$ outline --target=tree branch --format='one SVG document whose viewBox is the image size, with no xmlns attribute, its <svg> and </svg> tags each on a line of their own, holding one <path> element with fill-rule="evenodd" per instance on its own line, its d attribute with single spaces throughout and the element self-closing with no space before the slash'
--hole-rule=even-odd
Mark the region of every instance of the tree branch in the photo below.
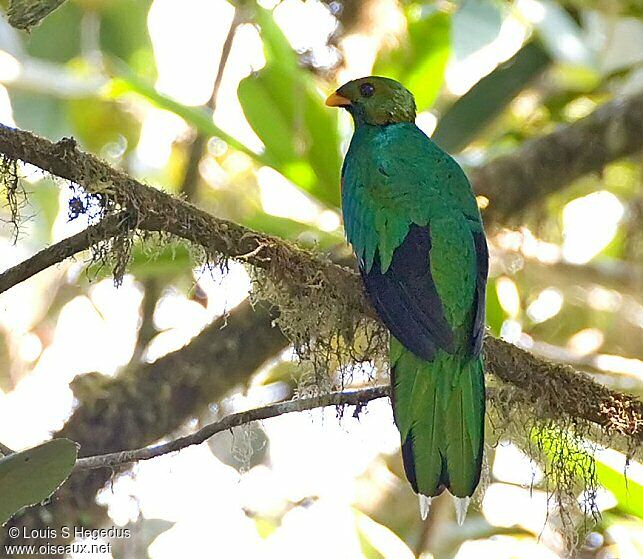
<svg viewBox="0 0 643 559">
<path fill-rule="evenodd" d="M 490 198 L 491 202 L 485 213 L 485 221 L 488 225 L 505 221 L 513 214 L 551 193 L 583 174 L 601 169 L 609 161 L 634 153 L 643 147 L 643 93 L 606 103 L 587 117 L 545 136 L 528 142 L 516 152 L 496 159 L 470 173 L 476 192 Z M 100 184 L 93 184 L 99 179 L 103 185 L 113 183 L 120 187 L 120 195 L 113 198 L 116 203 L 129 207 L 145 200 L 151 204 L 161 202 L 159 212 L 150 211 L 146 215 L 178 210 L 177 221 L 191 222 L 189 213 L 196 210 L 198 219 L 216 220 L 216 228 L 225 230 L 231 226 L 230 237 L 242 252 L 228 255 L 234 258 L 258 250 L 257 242 L 252 242 L 253 232 L 224 220 L 217 220 L 204 212 L 138 182 L 94 157 L 79 151 L 72 139 L 64 139 L 55 144 L 27 132 L 0 125 L 0 152 L 12 159 L 21 159 L 53 174 L 82 185 L 90 192 L 100 192 Z M 262 254 L 260 258 L 248 258 L 248 263 L 262 267 L 259 261 L 271 255 Z M 154 229 L 154 219 L 147 219 L 142 228 Z M 185 231 L 169 231 L 194 242 Z M 212 250 L 224 252 L 222 243 L 215 243 Z M 136 195 L 127 196 L 130 183 L 135 187 Z M 12 286 L 7 277 L 0 276 L 4 281 L 4 290 Z M 239 244 L 239 239 L 245 235 L 247 243 Z"/>
<path fill-rule="evenodd" d="M 349 316 L 366 316 L 377 320 L 377 316 L 367 300 L 357 274 L 275 237 L 260 234 L 237 224 L 213 216 L 185 202 L 139 182 L 94 157 L 77 149 L 74 141 L 66 139 L 55 144 L 27 132 L 0 126 L 0 152 L 12 159 L 20 159 L 81 185 L 89 192 L 100 196 L 108 207 L 127 208 L 137 217 L 133 220 L 137 228 L 151 231 L 168 232 L 202 246 L 208 255 L 230 257 L 263 269 L 275 284 L 288 287 L 294 299 L 301 297 L 324 297 L 329 307 L 341 309 Z M 525 392 L 528 399 L 539 402 L 562 414 L 596 423 L 608 431 L 620 433 L 639 443 L 643 441 L 643 404 L 634 397 L 607 389 L 568 366 L 550 363 L 501 340 L 488 336 L 485 340 L 485 356 L 488 371 Z"/>
<path fill-rule="evenodd" d="M 0 454 L 6 456 L 7 456 L 14 453 L 14 451 L 10 448 L 2 443 L 0 443 Z"/>
<path fill-rule="evenodd" d="M 28 30 L 40 23 L 44 18 L 63 4 L 66 0 L 32 0 L 28 1 L 22 0 L 11 0 L 7 14 L 9 23 L 14 27 L 19 29 Z"/>
<path fill-rule="evenodd" d="M 271 311 L 261 306 L 253 307 L 245 300 L 230 315 L 219 318 L 209 325 L 186 346 L 159 359 L 153 363 L 130 367 L 113 379 L 93 372 L 75 378 L 71 386 L 79 405 L 57 436 L 72 438 L 81 444 L 81 456 L 89 456 L 107 451 L 113 452 L 149 444 L 176 430 L 188 419 L 203 412 L 211 402 L 219 400 L 233 389 L 247 382 L 251 371 L 255 371 L 265 362 L 266 356 L 272 356 L 287 346 L 287 341 L 279 329 L 270 325 L 276 316 Z"/>
<path fill-rule="evenodd" d="M 51 436 L 69 438 L 81 444 L 80 453 L 83 457 L 149 445 L 180 428 L 188 420 L 203 413 L 212 402 L 219 400 L 235 388 L 248 382 L 251 374 L 263 365 L 265 361 L 285 348 L 288 342 L 280 330 L 272 325 L 275 315 L 263 306 L 252 307 L 246 300 L 227 315 L 219 318 L 209 325 L 186 346 L 151 363 L 131 365 L 112 378 L 96 373 L 85 374 L 75 378 L 71 386 L 78 404 L 63 428 Z M 46 527 L 79 526 L 95 528 L 104 524 L 106 511 L 95 502 L 96 493 L 105 486 L 112 474 L 108 469 L 76 472 L 57 492 L 55 498 L 42 507 L 32 509 L 10 521 L 9 526 L 20 526 L 28 531 Z M 48 537 L 39 543 L 53 543 Z M 62 537 L 57 543 L 65 542 Z"/>
<path fill-rule="evenodd" d="M 643 441 L 643 403 L 636 397 L 610 389 L 594 381 L 588 374 L 577 371 L 570 365 L 550 362 L 502 340 L 486 335 L 484 349 L 486 370 L 504 381 L 520 389 L 523 396 L 540 408 L 549 410 L 553 417 L 562 416 L 590 421 L 602 427 L 608 434 L 618 433 L 628 437 L 633 445 L 640 445 Z"/>
<path fill-rule="evenodd" d="M 304 398 L 271 404 L 266 406 L 245 411 L 231 414 L 219 421 L 211 423 L 194 433 L 157 446 L 82 458 L 76 462 L 75 469 L 79 470 L 112 467 L 132 462 L 151 459 L 166 454 L 180 450 L 188 446 L 201 444 L 217 433 L 255 421 L 274 417 L 285 414 L 330 406 L 357 406 L 358 409 L 371 400 L 384 397 L 389 395 L 389 386 L 377 386 L 370 388 L 338 392 L 333 392 L 316 397 Z"/>
<path fill-rule="evenodd" d="M 129 218 L 127 211 L 107 216 L 98 223 L 89 227 L 82 231 L 42 250 L 26 260 L 0 274 L 0 294 L 21 282 L 54 265 L 89 248 L 98 242 L 108 240 L 117 235 L 128 231 L 126 224 Z"/>
<path fill-rule="evenodd" d="M 275 281 L 291 285 L 292 269 L 298 270 L 299 276 L 312 282 L 305 289 L 316 291 L 317 287 L 310 287 L 320 274 L 327 278 L 329 288 L 348 279 L 350 285 L 342 288 L 353 288 L 362 291 L 357 276 L 346 276 L 343 269 L 327 261 L 322 261 L 310 252 L 298 248 L 275 237 L 260 234 L 233 222 L 215 217 L 189 203 L 141 183 L 93 156 L 78 150 L 73 139 L 66 138 L 55 143 L 28 132 L 0 125 L 0 151 L 6 158 L 27 162 L 61 178 L 67 179 L 81 186 L 89 193 L 97 196 L 108 209 L 126 209 L 130 211 L 135 228 L 149 231 L 170 233 L 202 246 L 210 256 L 223 255 L 265 270 L 270 273 Z"/>
<path fill-rule="evenodd" d="M 582 175 L 601 170 L 608 162 L 639 152 L 643 147 L 643 92 L 631 96 L 620 98 L 604 104 L 586 117 L 546 135 L 524 143 L 519 149 L 508 155 L 493 160 L 482 167 L 470 171 L 469 175 L 476 192 L 489 198 L 490 203 L 484 214 L 486 224 L 505 221 L 539 200 L 560 189 Z"/>
</svg>

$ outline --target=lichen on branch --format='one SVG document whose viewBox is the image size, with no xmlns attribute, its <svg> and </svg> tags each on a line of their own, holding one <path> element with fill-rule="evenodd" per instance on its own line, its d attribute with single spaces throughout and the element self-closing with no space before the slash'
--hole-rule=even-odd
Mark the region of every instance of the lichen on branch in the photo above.
<svg viewBox="0 0 643 559">
<path fill-rule="evenodd" d="M 63 253 L 68 255 L 100 241 L 112 241 L 107 250 L 116 260 L 115 277 L 117 282 L 124 272 L 132 236 L 137 232 L 151 232 L 179 237 L 201 247 L 207 261 L 223 264 L 230 258 L 252 266 L 256 284 L 255 297 L 268 300 L 279 307 L 280 312 L 275 319 L 302 356 L 314 364 L 316 376 L 334 372 L 363 361 L 382 361 L 386 350 L 382 327 L 365 297 L 358 274 L 278 238 L 257 233 L 232 222 L 217 218 L 186 202 L 143 184 L 91 155 L 81 152 L 71 139 L 53 143 L 27 132 L 0 126 L 0 152 L 8 162 L 25 161 L 83 188 L 100 212 L 100 220 L 89 235 L 71 240 Z M 506 426 L 510 417 L 521 416 L 522 433 L 506 432 L 529 441 L 534 430 L 553 425 L 569 433 L 572 441 L 599 434 L 600 442 L 625 441 L 631 455 L 643 442 L 643 407 L 639 399 L 606 388 L 568 366 L 551 363 L 503 341 L 487 336 L 484 347 L 487 369 L 511 405 L 494 408 Z M 24 265 L 18 274 L 13 269 L 0 276 L 0 288 L 5 281 L 8 287 L 42 268 L 43 264 L 61 256 L 45 249 L 30 266 Z M 324 389 L 336 387 L 332 378 L 326 386 L 318 377 L 315 385 Z"/>
</svg>

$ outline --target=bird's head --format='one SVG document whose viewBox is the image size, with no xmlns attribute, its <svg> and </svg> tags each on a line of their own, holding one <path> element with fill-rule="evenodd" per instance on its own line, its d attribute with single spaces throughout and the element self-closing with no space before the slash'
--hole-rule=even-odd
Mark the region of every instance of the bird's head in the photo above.
<svg viewBox="0 0 643 559">
<path fill-rule="evenodd" d="M 368 76 L 348 82 L 331 94 L 326 101 L 326 105 L 345 108 L 353 117 L 356 124 L 385 125 L 402 122 L 414 122 L 416 115 L 416 105 L 412 94 L 397 81 L 379 76 Z"/>
</svg>

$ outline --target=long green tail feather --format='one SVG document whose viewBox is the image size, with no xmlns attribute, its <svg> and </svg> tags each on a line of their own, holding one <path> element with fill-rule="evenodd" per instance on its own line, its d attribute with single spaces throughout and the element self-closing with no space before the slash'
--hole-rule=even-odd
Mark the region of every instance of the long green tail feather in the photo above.
<svg viewBox="0 0 643 559">
<path fill-rule="evenodd" d="M 455 496 L 462 497 L 471 496 L 479 481 L 482 459 L 484 432 L 485 394 L 482 358 L 449 354 L 439 349 L 433 362 L 425 361 L 403 348 L 399 342 L 392 337 L 391 344 L 393 399 L 394 415 L 401 437 L 405 471 L 415 491 L 428 496 L 438 495 L 446 488 Z"/>
</svg>

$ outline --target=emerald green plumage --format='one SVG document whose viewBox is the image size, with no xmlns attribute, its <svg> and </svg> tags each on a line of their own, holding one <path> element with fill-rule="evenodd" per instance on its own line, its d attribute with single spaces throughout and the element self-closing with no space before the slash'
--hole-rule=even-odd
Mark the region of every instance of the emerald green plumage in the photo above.
<svg viewBox="0 0 643 559">
<path fill-rule="evenodd" d="M 443 218 L 443 222 L 454 216 L 458 222 L 470 221 L 469 229 L 479 232 L 483 230 L 478 208 L 469 183 L 462 170 L 454 160 L 428 139 L 416 125 L 411 123 L 398 123 L 385 126 L 360 125 L 356 128 L 344 164 L 342 182 L 342 197 L 346 234 L 358 257 L 363 257 L 369 271 L 376 248 L 380 249 L 384 272 L 390 262 L 393 250 L 403 241 L 410 224 L 427 225 L 431 218 Z M 458 266 L 445 255 L 437 254 L 437 258 L 443 257 L 452 266 Z M 445 223 L 442 229 L 446 230 L 449 226 Z"/>
<path fill-rule="evenodd" d="M 483 448 L 485 403 L 483 362 L 480 354 L 484 323 L 484 300 L 488 258 L 481 217 L 468 180 L 461 168 L 414 124 L 415 109 L 412 97 L 400 84 L 384 78 L 370 77 L 346 83 L 328 103 L 343 106 L 353 115 L 356 127 L 342 170 L 342 197 L 345 232 L 358 258 L 365 288 L 383 321 L 391 332 L 391 364 L 394 416 L 401 435 L 406 473 L 416 492 L 432 497 L 447 488 L 458 497 L 471 496 L 479 480 Z"/>
<path fill-rule="evenodd" d="M 440 349 L 434 361 L 425 361 L 404 348 L 396 351 L 396 346 L 402 345 L 393 337 L 391 343 L 391 355 L 400 352 L 396 361 L 391 358 L 391 365 L 395 371 L 393 382 L 395 419 L 403 442 L 410 436 L 413 442 L 413 454 L 417 491 L 428 496 L 438 495 L 445 486 L 457 497 L 470 496 L 478 483 L 482 456 L 484 405 L 484 385 L 483 364 L 481 358 L 472 359 L 449 354 Z"/>
</svg>

